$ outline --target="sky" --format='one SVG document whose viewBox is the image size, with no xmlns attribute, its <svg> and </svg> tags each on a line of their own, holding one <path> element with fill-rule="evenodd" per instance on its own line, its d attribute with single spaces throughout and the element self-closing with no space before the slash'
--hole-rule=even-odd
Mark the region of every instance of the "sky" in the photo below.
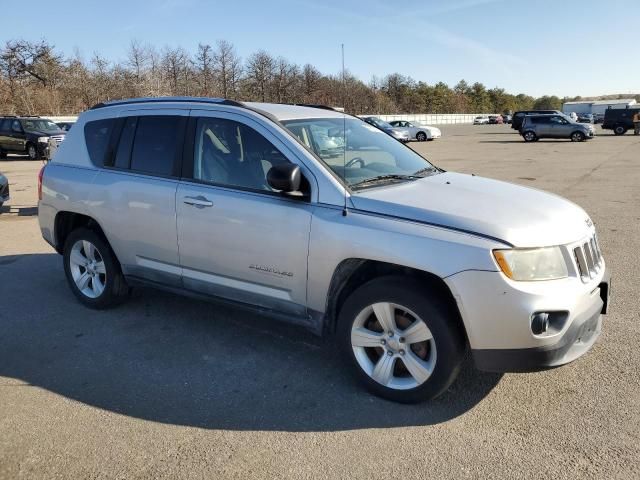
<svg viewBox="0 0 640 480">
<path fill-rule="evenodd" d="M 194 53 L 199 42 L 214 44 L 219 38 L 232 42 L 243 59 L 260 48 L 299 64 L 311 63 L 324 73 L 335 74 L 341 70 L 340 44 L 345 44 L 345 68 L 365 82 L 395 72 L 432 84 L 441 80 L 453 87 L 461 78 L 470 83 L 479 81 L 489 88 L 500 87 L 513 94 L 524 93 L 531 95 L 584 96 L 640 92 L 640 0 L 395 0 L 352 1 L 348 0 L 153 0 L 79 0 L 60 3 L 38 0 L 29 0 L 29 10 L 38 13 L 36 22 L 34 15 L 15 15 L 0 28 L 0 44 L 10 39 L 47 40 L 69 57 L 77 51 L 87 60 L 96 51 L 114 62 L 124 60 L 132 39 L 157 46 L 181 46 Z"/>
</svg>

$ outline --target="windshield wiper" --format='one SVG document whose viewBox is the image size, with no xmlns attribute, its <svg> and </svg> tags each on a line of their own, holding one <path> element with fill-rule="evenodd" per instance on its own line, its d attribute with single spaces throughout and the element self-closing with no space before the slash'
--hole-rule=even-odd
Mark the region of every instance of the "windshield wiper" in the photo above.
<svg viewBox="0 0 640 480">
<path fill-rule="evenodd" d="M 391 174 L 386 174 L 370 178 L 354 183 L 350 185 L 351 188 L 356 187 L 383 182 L 387 180 L 413 180 L 417 179 L 424 178 L 419 176 L 413 175 Z"/>
<path fill-rule="evenodd" d="M 417 176 L 418 176 L 422 174 L 431 173 L 437 173 L 440 171 L 437 167 L 433 166 L 429 166 L 429 167 L 424 168 L 417 171 L 412 175 Z"/>
</svg>

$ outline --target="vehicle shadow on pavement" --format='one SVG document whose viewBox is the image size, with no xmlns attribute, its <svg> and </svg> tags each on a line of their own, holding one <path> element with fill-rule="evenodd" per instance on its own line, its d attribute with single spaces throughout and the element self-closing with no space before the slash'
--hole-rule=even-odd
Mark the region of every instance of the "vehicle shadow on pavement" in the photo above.
<svg viewBox="0 0 640 480">
<path fill-rule="evenodd" d="M 444 422 L 464 414 L 485 398 L 498 383 L 502 375 L 476 372 L 468 360 L 458 380 L 444 395 L 432 402 L 415 405 L 394 404 L 370 395 L 356 384 L 336 353 L 331 337 L 323 340 L 299 329 L 235 309 L 146 289 L 136 290 L 129 302 L 110 311 L 92 311 L 79 304 L 67 286 L 60 256 L 52 254 L 0 256 L 0 268 L 6 281 L 0 282 L 0 375 L 17 379 L 85 404 L 132 417 L 164 423 L 214 429 L 293 431 L 325 431 L 427 425 Z"/>
</svg>

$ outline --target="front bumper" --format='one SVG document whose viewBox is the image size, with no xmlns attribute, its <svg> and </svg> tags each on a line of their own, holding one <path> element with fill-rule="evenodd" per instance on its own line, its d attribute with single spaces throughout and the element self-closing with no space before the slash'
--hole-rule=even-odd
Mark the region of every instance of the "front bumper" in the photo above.
<svg viewBox="0 0 640 480">
<path fill-rule="evenodd" d="M 407 143 L 411 140 L 409 136 L 407 135 L 402 135 L 390 134 L 393 138 L 403 143 Z"/>
<path fill-rule="evenodd" d="M 446 279 L 457 301 L 464 322 L 476 367 L 480 370 L 498 372 L 513 372 L 534 371 L 558 366 L 571 362 L 587 352 L 593 346 L 600 334 L 603 314 L 607 313 L 610 294 L 610 274 L 606 268 L 588 284 L 583 284 L 577 277 L 547 282 L 509 282 L 500 272 L 462 272 Z M 544 335 L 534 335 L 531 330 L 531 317 L 534 312 L 567 312 L 562 328 Z"/>
</svg>

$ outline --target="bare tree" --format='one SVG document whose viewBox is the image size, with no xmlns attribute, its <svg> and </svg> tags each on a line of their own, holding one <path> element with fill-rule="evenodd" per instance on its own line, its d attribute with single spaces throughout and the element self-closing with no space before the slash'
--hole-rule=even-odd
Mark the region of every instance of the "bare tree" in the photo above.
<svg viewBox="0 0 640 480">
<path fill-rule="evenodd" d="M 227 98 L 234 96 L 241 73 L 241 64 L 233 46 L 230 42 L 223 40 L 219 40 L 216 44 L 216 50 L 214 54 L 213 61 L 214 68 L 219 86 L 219 90 L 223 98 Z"/>
<path fill-rule="evenodd" d="M 261 50 L 253 54 L 248 58 L 246 68 L 247 76 L 246 80 L 250 95 L 255 99 L 265 102 L 270 98 L 270 91 L 269 87 L 274 75 L 274 60 L 266 51 Z"/>
<path fill-rule="evenodd" d="M 210 45 L 199 43 L 195 59 L 195 66 L 197 74 L 197 78 L 200 88 L 200 94 L 204 96 L 212 96 L 212 93 L 214 86 L 213 67 L 214 59 L 213 49 Z"/>
<path fill-rule="evenodd" d="M 149 49 L 137 40 L 132 40 L 129 47 L 127 58 L 127 65 L 131 70 L 134 81 L 134 96 L 142 95 L 146 88 L 146 77 L 149 61 Z"/>
<path fill-rule="evenodd" d="M 134 40 L 130 43 L 125 61 L 113 62 L 96 53 L 86 62 L 78 51 L 66 58 L 45 41 L 10 40 L 0 47 L 0 111 L 19 114 L 67 114 L 80 112 L 98 102 L 134 96 L 199 95 L 220 95 L 231 99 L 270 101 L 294 103 L 303 102 L 345 107 L 349 113 L 439 112 L 444 113 L 478 112 L 529 109 L 537 102 L 562 102 L 556 97 L 534 98 L 523 94 L 512 95 L 497 87 L 489 90 L 482 84 L 461 81 L 453 89 L 441 81 L 431 86 L 398 73 L 372 78 L 368 85 L 351 74 L 325 75 L 309 64 L 302 67 L 281 57 L 273 57 L 262 49 L 242 61 L 229 41 L 220 40 L 213 46 L 201 42 L 196 52 L 190 52 L 181 47 L 165 48 L 161 51 L 150 45 Z"/>
<path fill-rule="evenodd" d="M 44 87 L 50 86 L 54 83 L 55 77 L 62 68 L 62 56 L 54 51 L 54 47 L 43 40 L 39 43 L 35 43 L 23 40 L 14 40 L 7 42 L 0 56 L 0 67 L 6 74 L 9 79 L 17 80 L 22 78 L 29 77 L 36 80 Z"/>
<path fill-rule="evenodd" d="M 273 76 L 273 85 L 274 99 L 279 103 L 290 102 L 294 102 L 297 100 L 298 92 L 297 84 L 300 78 L 298 66 L 290 63 L 282 57 L 279 57 L 275 62 Z"/>
<path fill-rule="evenodd" d="M 317 103 L 316 97 L 321 85 L 322 74 L 313 66 L 307 63 L 303 68 L 302 74 L 304 101 L 306 103 Z"/>
<path fill-rule="evenodd" d="M 170 95 L 189 95 L 189 66 L 190 60 L 186 51 L 180 47 L 176 48 L 165 48 L 162 58 L 162 66 L 166 76 L 167 76 Z"/>
</svg>

